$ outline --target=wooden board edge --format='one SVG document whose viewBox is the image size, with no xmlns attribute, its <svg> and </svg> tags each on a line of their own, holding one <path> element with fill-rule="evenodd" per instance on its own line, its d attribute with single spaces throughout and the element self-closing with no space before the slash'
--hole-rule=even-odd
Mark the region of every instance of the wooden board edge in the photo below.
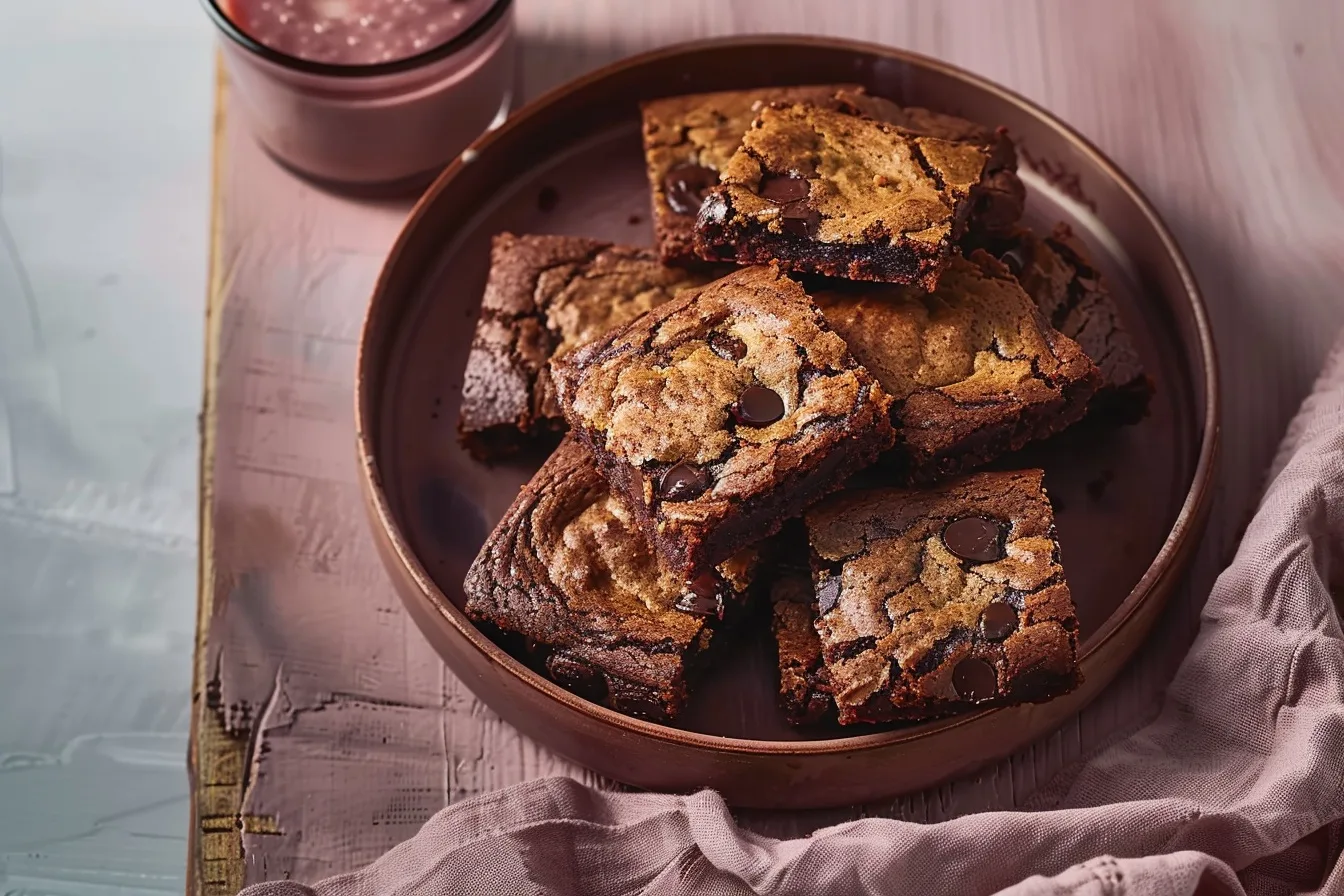
<svg viewBox="0 0 1344 896">
<path fill-rule="evenodd" d="M 244 871 L 240 818 L 247 742 L 227 733 L 207 695 L 212 673 L 207 667 L 208 644 L 214 608 L 216 571 L 214 567 L 213 480 L 218 414 L 218 371 L 222 313 L 228 286 L 223 261 L 223 201 L 228 85 L 220 53 L 216 50 L 215 65 L 207 292 L 205 314 L 203 394 L 199 426 L 200 446 L 198 508 L 199 553 L 197 591 L 197 614 L 193 664 L 192 705 L 188 759 L 190 810 L 186 880 L 186 896 L 233 896 L 243 887 Z"/>
</svg>

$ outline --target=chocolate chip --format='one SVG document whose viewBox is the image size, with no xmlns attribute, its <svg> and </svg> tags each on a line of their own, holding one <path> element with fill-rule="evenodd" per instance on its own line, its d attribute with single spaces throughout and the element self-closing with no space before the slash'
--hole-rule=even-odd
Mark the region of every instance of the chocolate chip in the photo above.
<svg viewBox="0 0 1344 896">
<path fill-rule="evenodd" d="M 665 177 L 664 186 L 667 203 L 674 212 L 684 215 L 696 214 L 699 210 L 707 190 L 719 182 L 718 172 L 711 168 L 693 164 L 684 164 L 672 168 Z"/>
<path fill-rule="evenodd" d="M 985 660 L 977 657 L 969 657 L 960 661 L 953 670 L 953 685 L 958 695 L 963 699 L 973 702 L 981 702 L 995 696 L 997 692 L 997 674 L 994 666 Z"/>
<path fill-rule="evenodd" d="M 627 223 L 632 226 L 642 223 L 642 217 L 638 214 L 632 214 L 627 218 Z"/>
<path fill-rule="evenodd" d="M 718 594 L 725 585 L 721 577 L 716 573 L 711 572 L 699 576 L 687 583 L 687 587 L 696 595 L 702 597 L 710 597 Z"/>
<path fill-rule="evenodd" d="M 555 209 L 559 201 L 559 193 L 553 186 L 543 186 L 539 191 L 537 203 L 540 211 L 548 213 Z"/>
<path fill-rule="evenodd" d="M 1001 526 L 993 521 L 978 517 L 965 517 L 950 522 L 942 532 L 943 543 L 951 553 L 962 559 L 978 563 L 983 563 L 995 561 L 1004 557 Z"/>
<path fill-rule="evenodd" d="M 724 607 L 721 595 L 716 594 L 708 597 L 704 597 L 693 592 L 688 591 L 680 596 L 674 604 L 676 610 L 693 615 L 722 619 L 724 614 Z"/>
<path fill-rule="evenodd" d="M 784 206 L 781 212 L 781 228 L 791 235 L 810 238 L 815 235 L 820 223 L 820 215 L 818 211 L 807 205 L 805 201 L 800 201 Z"/>
<path fill-rule="evenodd" d="M 664 500 L 677 501 L 691 500 L 704 492 L 710 484 L 710 479 L 706 470 L 684 463 L 678 463 L 666 471 L 660 480 L 659 491 Z"/>
<path fill-rule="evenodd" d="M 783 417 L 785 412 L 785 405 L 782 397 L 772 390 L 761 386 L 749 386 L 742 392 L 732 410 L 735 420 L 740 424 L 756 427 L 762 427 L 773 423 Z"/>
<path fill-rule="evenodd" d="M 806 198 L 809 194 L 810 185 L 806 179 L 792 175 L 779 175 L 767 174 L 762 177 L 757 193 L 766 200 L 780 204 L 792 203 Z"/>
<path fill-rule="evenodd" d="M 726 360 L 741 360 L 747 354 L 747 346 L 742 340 L 729 334 L 714 332 L 708 337 L 708 343 L 712 351 L 720 357 Z"/>
<path fill-rule="evenodd" d="M 821 581 L 817 587 L 817 595 L 819 615 L 824 615 L 831 611 L 837 605 L 841 588 L 840 577 L 832 576 Z"/>
<path fill-rule="evenodd" d="M 677 610 L 694 615 L 705 616 L 715 616 L 722 621 L 724 615 L 726 583 L 716 574 L 711 573 L 700 576 L 688 584 L 688 591 L 680 596 L 674 605 Z"/>
<path fill-rule="evenodd" d="M 711 230 L 725 226 L 730 217 L 730 205 L 727 199 L 722 193 L 714 192 L 709 195 L 703 203 L 696 221 L 697 230 Z M 732 243 L 711 244 L 707 247 L 714 251 L 719 257 L 732 258 L 736 252 Z M 702 248 L 697 241 L 697 248 Z"/>
<path fill-rule="evenodd" d="M 1019 621 L 1017 611 L 1009 604 L 999 601 L 990 603 L 981 614 L 980 621 L 980 629 L 983 636 L 987 639 L 993 641 L 1002 641 L 1016 631 Z"/>
<path fill-rule="evenodd" d="M 577 695 L 593 702 L 601 702 L 607 695 L 607 686 L 605 678 L 599 671 L 585 663 L 557 654 L 548 659 L 546 665 L 552 679 Z"/>
<path fill-rule="evenodd" d="M 1007 266 L 1014 276 L 1020 276 L 1025 269 L 1028 259 L 1024 247 L 1018 245 L 1008 250 L 1000 256 L 1000 260 Z"/>
</svg>

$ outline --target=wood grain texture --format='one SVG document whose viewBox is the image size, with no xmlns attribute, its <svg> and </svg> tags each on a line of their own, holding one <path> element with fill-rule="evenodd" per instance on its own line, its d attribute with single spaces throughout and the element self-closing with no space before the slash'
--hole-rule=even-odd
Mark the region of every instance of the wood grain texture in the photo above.
<svg viewBox="0 0 1344 896">
<path fill-rule="evenodd" d="M 213 297 L 204 470 L 202 616 L 197 738 L 198 861 L 211 848 L 211 871 L 197 875 L 198 889 L 289 875 L 306 881 L 360 865 L 412 834 L 428 815 L 449 802 L 543 774 L 590 775 L 514 733 L 444 670 L 392 596 L 365 531 L 355 475 L 350 391 L 359 323 L 374 276 L 408 206 L 334 199 L 282 173 L 249 139 L 242 123 L 226 115 L 219 150 L 217 289 Z M 1197 624 L 1202 595 L 1231 551 L 1258 494 L 1275 444 L 1344 319 L 1344 120 L 1333 111 L 1344 75 L 1344 12 L 1338 4 L 1198 0 L 1184 4 L 965 0 L 882 4 L 683 1 L 670 7 L 642 6 L 638 17 L 620 0 L 518 0 L 525 96 L 629 53 L 683 39 L 740 32 L 779 31 L 831 34 L 884 42 L 942 58 L 1010 86 L 1071 122 L 1127 171 L 1172 226 L 1204 290 L 1220 347 L 1227 411 L 1220 495 L 1187 596 L 1171 607 L 1150 646 L 1098 703 L 1052 737 L 981 775 L 889 804 L 818 813 L 742 813 L 743 823 L 774 836 L 792 836 L 863 813 L 932 821 L 987 808 L 1032 807 L 1037 786 L 1145 716 Z M 226 782 L 201 768 L 213 739 L 238 755 L 242 773 Z M 211 827 L 230 815 L 243 821 L 231 833 Z"/>
</svg>

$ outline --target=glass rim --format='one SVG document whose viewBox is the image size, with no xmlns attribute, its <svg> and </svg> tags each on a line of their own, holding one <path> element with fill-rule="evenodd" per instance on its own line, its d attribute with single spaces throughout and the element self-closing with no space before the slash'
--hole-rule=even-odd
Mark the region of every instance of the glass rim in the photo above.
<svg viewBox="0 0 1344 896">
<path fill-rule="evenodd" d="M 499 22 L 512 4 L 514 0 L 496 0 L 489 9 L 461 33 L 444 42 L 412 56 L 385 62 L 362 64 L 330 63 L 304 59 L 268 46 L 249 35 L 220 8 L 219 0 L 201 0 L 203 6 L 218 29 L 236 45 L 267 61 L 291 70 L 319 76 L 341 78 L 369 78 L 408 72 L 448 57 L 476 41 Z"/>
</svg>

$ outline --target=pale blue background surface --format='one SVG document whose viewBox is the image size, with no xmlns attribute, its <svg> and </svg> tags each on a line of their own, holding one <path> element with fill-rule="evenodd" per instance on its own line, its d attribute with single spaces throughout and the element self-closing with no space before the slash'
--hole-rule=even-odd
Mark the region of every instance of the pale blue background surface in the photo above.
<svg viewBox="0 0 1344 896">
<path fill-rule="evenodd" d="M 0 893 L 65 894 L 183 892 L 187 856 L 188 802 L 185 764 L 195 603 L 197 416 L 200 407 L 209 202 L 213 64 L 211 26 L 193 0 L 0 0 Z"/>
</svg>

